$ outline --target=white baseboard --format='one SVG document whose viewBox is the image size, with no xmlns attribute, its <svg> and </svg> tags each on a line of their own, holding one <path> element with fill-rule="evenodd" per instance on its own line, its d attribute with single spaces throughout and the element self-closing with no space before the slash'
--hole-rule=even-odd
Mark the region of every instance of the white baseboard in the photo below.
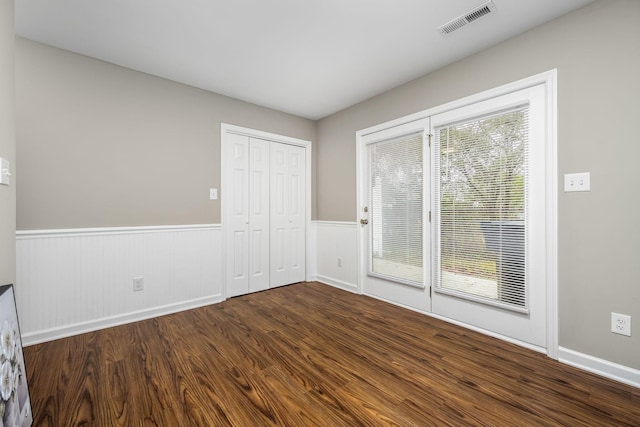
<svg viewBox="0 0 640 427">
<path fill-rule="evenodd" d="M 39 331 L 22 335 L 22 341 L 24 347 L 28 346 L 90 332 L 144 320 L 213 304 L 221 302 L 223 299 L 222 295 L 214 295 L 189 301 L 172 304 L 161 307 L 157 307 L 105 318 Z"/>
<path fill-rule="evenodd" d="M 322 283 L 348 291 L 355 293 L 358 293 L 358 289 L 357 284 L 353 284 L 333 278 L 321 275 L 317 275 L 316 278 L 317 281 Z"/>
<path fill-rule="evenodd" d="M 625 384 L 640 388 L 640 370 L 632 368 L 592 356 L 562 347 L 559 347 L 559 361 L 574 367 L 605 377 Z"/>
</svg>

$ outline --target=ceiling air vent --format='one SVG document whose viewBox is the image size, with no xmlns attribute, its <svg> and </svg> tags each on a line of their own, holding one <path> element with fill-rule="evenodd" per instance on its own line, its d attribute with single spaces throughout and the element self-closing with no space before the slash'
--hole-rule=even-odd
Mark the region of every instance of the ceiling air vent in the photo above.
<svg viewBox="0 0 640 427">
<path fill-rule="evenodd" d="M 453 20 L 439 27 L 440 32 L 445 35 L 449 34 L 457 30 L 490 13 L 495 10 L 495 6 L 493 1 L 489 1 Z"/>
</svg>

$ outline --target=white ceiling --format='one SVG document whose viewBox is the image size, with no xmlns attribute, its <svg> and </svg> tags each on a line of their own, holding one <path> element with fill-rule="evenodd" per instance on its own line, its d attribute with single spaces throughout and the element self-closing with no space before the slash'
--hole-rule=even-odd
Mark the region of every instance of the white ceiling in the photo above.
<svg viewBox="0 0 640 427">
<path fill-rule="evenodd" d="M 438 32 L 438 27 L 482 4 L 485 0 L 57 0 L 16 0 L 16 34 L 22 37 L 221 94 L 312 119 L 319 119 L 491 46 L 591 2 L 593 0 L 494 0 L 495 11 L 445 37 Z"/>
</svg>

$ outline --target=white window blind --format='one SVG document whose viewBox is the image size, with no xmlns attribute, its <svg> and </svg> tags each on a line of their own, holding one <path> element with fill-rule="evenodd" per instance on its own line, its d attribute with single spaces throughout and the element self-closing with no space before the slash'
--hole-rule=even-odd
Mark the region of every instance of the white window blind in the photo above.
<svg viewBox="0 0 640 427">
<path fill-rule="evenodd" d="M 413 286 L 423 286 L 423 147 L 424 131 L 389 139 L 369 145 L 370 208 L 370 231 L 371 257 L 369 265 L 369 274 Z"/>
<path fill-rule="evenodd" d="M 439 221 L 439 249 L 436 257 L 435 280 L 436 290 L 519 310 L 527 309 L 526 267 L 527 187 L 528 126 L 528 107 L 524 106 L 492 115 L 440 126 L 435 129 L 435 152 L 434 185 L 437 217 Z"/>
</svg>

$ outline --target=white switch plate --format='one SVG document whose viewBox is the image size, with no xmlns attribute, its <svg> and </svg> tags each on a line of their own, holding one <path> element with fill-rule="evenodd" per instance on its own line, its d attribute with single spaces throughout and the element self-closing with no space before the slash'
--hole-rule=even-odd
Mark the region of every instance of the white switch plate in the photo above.
<svg viewBox="0 0 640 427">
<path fill-rule="evenodd" d="M 10 185 L 10 179 L 11 175 L 10 168 L 10 162 L 6 159 L 0 158 L 0 184 L 6 185 Z"/>
<path fill-rule="evenodd" d="M 564 174 L 564 192 L 581 192 L 590 191 L 590 172 L 583 172 L 585 173 L 580 173 Z"/>
<path fill-rule="evenodd" d="M 210 188 L 210 195 L 209 193 L 210 200 L 217 200 L 217 189 L 215 188 Z"/>
</svg>

